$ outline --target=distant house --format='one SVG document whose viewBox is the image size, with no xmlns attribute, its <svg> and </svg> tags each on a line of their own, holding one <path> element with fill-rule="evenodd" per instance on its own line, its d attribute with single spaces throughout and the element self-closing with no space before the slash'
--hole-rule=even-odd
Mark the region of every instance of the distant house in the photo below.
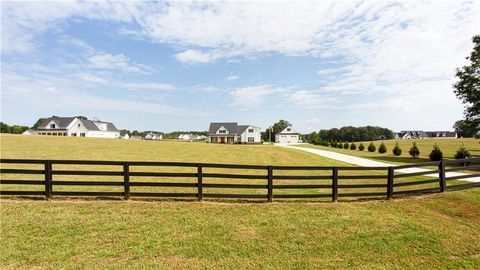
<svg viewBox="0 0 480 270">
<path fill-rule="evenodd" d="M 109 122 L 87 120 L 76 117 L 51 117 L 42 121 L 38 128 L 30 130 L 26 135 L 40 135 L 82 137 L 111 138 L 120 138 L 120 131 L 115 126 L 115 125 Z"/>
<path fill-rule="evenodd" d="M 214 143 L 218 143 L 225 144 L 223 143 L 232 144 L 237 143 L 248 144 L 261 143 L 261 128 L 251 125 L 240 125 L 236 122 L 215 122 L 210 124 L 208 135 L 208 142 Z"/>
<path fill-rule="evenodd" d="M 163 136 L 162 134 L 151 132 L 150 132 L 145 136 L 145 140 L 162 140 Z"/>
<path fill-rule="evenodd" d="M 456 132 L 442 131 L 426 131 L 428 132 L 420 131 L 402 131 L 398 133 L 394 133 L 395 136 L 394 136 L 396 140 L 403 139 L 418 139 L 437 138 L 456 138 L 457 136 Z"/>
<path fill-rule="evenodd" d="M 130 140 L 143 140 L 144 138 L 144 137 L 137 135 L 132 135 L 131 137 L 130 135 Z"/>
<path fill-rule="evenodd" d="M 285 144 L 295 144 L 300 142 L 300 135 L 292 126 L 288 126 L 283 130 L 275 135 L 275 141 L 276 143 Z"/>
<path fill-rule="evenodd" d="M 126 140 L 130 139 L 130 137 L 128 133 L 124 133 L 126 134 L 120 138 L 124 139 L 128 139 Z"/>
<path fill-rule="evenodd" d="M 181 140 L 196 141 L 205 140 L 207 137 L 203 135 L 191 134 L 180 134 L 177 138 Z"/>
</svg>

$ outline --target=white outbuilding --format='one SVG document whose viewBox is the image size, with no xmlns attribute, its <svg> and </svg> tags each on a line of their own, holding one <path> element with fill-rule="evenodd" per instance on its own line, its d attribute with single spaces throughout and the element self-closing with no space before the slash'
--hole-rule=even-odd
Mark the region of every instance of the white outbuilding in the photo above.
<svg viewBox="0 0 480 270">
<path fill-rule="evenodd" d="M 276 143 L 285 144 L 296 144 L 300 142 L 300 135 L 292 126 L 288 126 L 283 130 L 275 135 L 275 141 Z"/>
</svg>

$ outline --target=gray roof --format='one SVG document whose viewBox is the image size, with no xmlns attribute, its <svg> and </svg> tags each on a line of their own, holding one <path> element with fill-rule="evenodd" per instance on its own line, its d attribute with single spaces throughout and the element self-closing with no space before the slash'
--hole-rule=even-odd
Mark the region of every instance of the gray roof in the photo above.
<svg viewBox="0 0 480 270">
<path fill-rule="evenodd" d="M 55 129 L 65 129 L 78 117 L 51 117 L 44 120 L 43 120 L 41 124 L 39 125 L 37 129 L 41 130 L 43 129 L 47 129 L 47 125 L 53 120 L 54 121 L 56 125 Z M 96 131 L 100 130 L 95 123 L 101 123 L 106 124 L 106 130 L 109 131 L 118 131 L 118 130 L 113 123 L 100 121 L 97 121 L 78 119 L 82 122 L 86 129 L 90 130 L 94 130 Z"/>
<path fill-rule="evenodd" d="M 215 123 L 210 123 L 209 132 L 210 133 L 215 134 L 219 128 L 223 126 L 224 127 L 227 129 L 230 134 L 233 133 L 237 133 L 238 125 L 238 123 L 236 122 L 213 122 Z"/>
<path fill-rule="evenodd" d="M 241 134 L 251 125 L 238 125 L 237 128 L 237 134 Z"/>
<path fill-rule="evenodd" d="M 48 124 L 53 120 L 55 122 L 56 126 L 55 130 L 56 129 L 66 129 L 69 124 L 76 118 L 74 117 L 49 117 L 51 118 L 47 118 L 44 120 L 42 122 L 38 127 L 38 129 L 46 129 Z"/>
<path fill-rule="evenodd" d="M 99 130 L 99 128 L 95 125 L 93 121 L 89 120 L 79 120 L 82 122 L 86 129 L 91 130 Z"/>
</svg>

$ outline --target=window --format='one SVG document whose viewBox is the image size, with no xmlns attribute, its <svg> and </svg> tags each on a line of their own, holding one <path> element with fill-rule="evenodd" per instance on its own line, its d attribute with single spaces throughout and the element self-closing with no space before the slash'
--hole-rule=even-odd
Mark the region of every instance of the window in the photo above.
<svg viewBox="0 0 480 270">
<path fill-rule="evenodd" d="M 78 123 L 77 127 L 80 127 L 81 125 L 82 124 Z"/>
<path fill-rule="evenodd" d="M 290 132 L 291 130 L 291 128 L 287 128 L 287 131 Z"/>
<path fill-rule="evenodd" d="M 226 134 L 226 130 L 219 130 L 218 133 L 222 134 Z"/>
<path fill-rule="evenodd" d="M 47 135 L 53 135 L 51 133 L 47 133 Z"/>
<path fill-rule="evenodd" d="M 234 141 L 234 137 L 227 137 L 227 143 L 233 143 Z"/>
<path fill-rule="evenodd" d="M 253 133 L 254 131 L 254 129 L 248 129 L 249 134 L 250 133 Z"/>
<path fill-rule="evenodd" d="M 211 137 L 211 142 L 213 143 L 217 143 L 218 142 L 218 138 L 216 137 Z"/>
<path fill-rule="evenodd" d="M 71 136 L 75 136 L 73 137 L 77 136 L 76 133 L 71 133 L 70 137 Z"/>
<path fill-rule="evenodd" d="M 50 124 L 50 128 L 53 129 L 55 129 L 56 125 L 54 124 Z"/>
<path fill-rule="evenodd" d="M 248 137 L 248 142 L 254 142 L 254 137 Z"/>
<path fill-rule="evenodd" d="M 80 133 L 80 137 L 85 137 L 85 133 Z"/>
</svg>

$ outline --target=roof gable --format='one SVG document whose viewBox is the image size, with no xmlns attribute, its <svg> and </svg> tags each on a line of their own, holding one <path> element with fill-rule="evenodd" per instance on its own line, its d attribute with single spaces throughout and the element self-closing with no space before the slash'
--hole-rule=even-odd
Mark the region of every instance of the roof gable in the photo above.
<svg viewBox="0 0 480 270">
<path fill-rule="evenodd" d="M 216 133 L 222 126 L 230 133 L 237 133 L 238 125 L 238 123 L 236 122 L 218 122 L 216 123 L 210 123 L 209 132 L 210 133 Z"/>
<path fill-rule="evenodd" d="M 294 135 L 295 134 L 299 134 L 292 126 L 288 126 L 280 132 L 276 134 L 290 134 Z"/>
</svg>

